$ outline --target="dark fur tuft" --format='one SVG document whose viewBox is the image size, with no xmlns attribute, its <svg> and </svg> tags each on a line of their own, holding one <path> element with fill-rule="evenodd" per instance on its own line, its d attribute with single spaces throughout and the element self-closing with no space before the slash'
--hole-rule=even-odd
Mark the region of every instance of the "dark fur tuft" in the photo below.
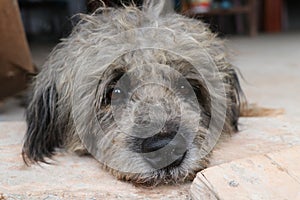
<svg viewBox="0 0 300 200">
<path fill-rule="evenodd" d="M 48 162 L 43 158 L 47 157 L 51 157 L 54 153 L 55 148 L 61 147 L 63 142 L 63 137 L 60 130 L 58 130 L 55 120 L 57 115 L 57 92 L 54 84 L 48 87 L 36 92 L 34 97 L 26 112 L 27 130 L 26 134 L 23 148 L 22 153 L 23 159 L 26 164 L 38 162 Z"/>
<path fill-rule="evenodd" d="M 231 77 L 229 81 L 229 84 L 232 85 L 232 93 L 229 98 L 230 98 L 232 102 L 231 107 L 231 118 L 230 116 L 228 117 L 232 119 L 231 123 L 231 127 L 232 127 L 234 132 L 237 132 L 238 130 L 238 120 L 240 116 L 241 105 L 245 102 L 246 102 L 246 99 L 240 84 L 238 76 L 235 70 L 233 69 L 231 69 L 231 70 L 229 73 Z"/>
</svg>

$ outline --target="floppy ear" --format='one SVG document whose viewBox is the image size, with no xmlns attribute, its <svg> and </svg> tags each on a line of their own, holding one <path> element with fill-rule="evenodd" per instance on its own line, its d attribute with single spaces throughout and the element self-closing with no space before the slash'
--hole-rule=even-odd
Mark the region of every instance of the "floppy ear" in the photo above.
<svg viewBox="0 0 300 200">
<path fill-rule="evenodd" d="M 44 158 L 47 157 L 51 157 L 54 153 L 55 148 L 62 146 L 63 140 L 63 134 L 62 130 L 59 130 L 57 126 L 57 104 L 58 96 L 56 88 L 54 83 L 50 85 L 48 82 L 44 87 L 36 86 L 33 96 L 29 105 L 26 112 L 27 130 L 23 147 L 22 152 L 23 159 L 26 164 L 31 163 L 39 162 L 39 161 L 47 163 Z"/>
<path fill-rule="evenodd" d="M 240 82 L 237 74 L 235 70 L 231 68 L 230 73 L 231 80 L 229 81 L 232 87 L 231 92 L 232 93 L 228 96 L 230 97 L 232 102 L 231 107 L 230 115 L 231 123 L 231 127 L 232 125 L 234 132 L 238 131 L 238 120 L 240 116 L 240 112 L 242 104 L 246 102 L 246 99 L 243 91 L 240 85 Z"/>
</svg>

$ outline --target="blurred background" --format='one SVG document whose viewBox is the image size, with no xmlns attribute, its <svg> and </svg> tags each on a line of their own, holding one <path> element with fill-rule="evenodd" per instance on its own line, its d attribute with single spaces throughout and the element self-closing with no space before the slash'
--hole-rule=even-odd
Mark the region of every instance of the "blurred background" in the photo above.
<svg viewBox="0 0 300 200">
<path fill-rule="evenodd" d="M 291 115 L 298 115 L 300 111 L 288 106 L 291 101 L 300 102 L 299 95 L 295 97 L 297 89 L 295 85 L 299 84 L 298 77 L 300 73 L 300 64 L 298 60 L 300 53 L 300 1 L 290 0 L 166 0 L 166 6 L 164 12 L 175 12 L 204 21 L 209 24 L 210 28 L 220 36 L 228 40 L 228 44 L 235 52 L 234 62 L 240 69 L 244 77 L 251 84 L 243 83 L 246 93 L 253 101 L 273 107 L 285 107 Z M 68 36 L 79 19 L 78 13 L 91 13 L 101 5 L 101 1 L 93 0 L 0 0 L 0 7 L 0 121 L 24 120 L 24 108 L 28 94 L 27 86 L 31 79 L 41 68 L 52 48 L 63 38 Z M 108 6 L 120 7 L 124 4 L 130 4 L 131 0 L 125 0 L 121 2 L 117 0 L 102 0 Z M 142 6 L 142 0 L 136 0 L 135 5 Z M 285 85 L 286 82 L 291 82 L 291 85 Z"/>
<path fill-rule="evenodd" d="M 253 36 L 257 34 L 266 32 L 270 33 L 300 30 L 300 2 L 293 0 L 166 0 L 166 7 L 173 8 L 178 12 L 188 16 L 201 19 L 210 24 L 213 30 L 221 34 L 241 35 L 250 34 Z M 97 7 L 101 5 L 100 1 L 94 0 L 18 0 L 27 37 L 30 41 L 35 40 L 57 40 L 62 37 L 67 36 L 78 17 L 71 17 L 79 13 L 85 13 L 94 11 Z M 109 6 L 121 6 L 120 0 L 103 0 Z M 133 1 L 138 5 L 142 5 L 142 0 Z M 129 4 L 132 0 L 123 0 L 123 4 Z"/>
</svg>

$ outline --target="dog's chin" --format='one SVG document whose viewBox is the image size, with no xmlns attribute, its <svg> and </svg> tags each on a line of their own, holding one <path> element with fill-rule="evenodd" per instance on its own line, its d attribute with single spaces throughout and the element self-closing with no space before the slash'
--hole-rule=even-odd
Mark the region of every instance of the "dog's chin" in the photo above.
<svg viewBox="0 0 300 200">
<path fill-rule="evenodd" d="M 185 169 L 182 165 L 175 166 L 168 166 L 161 169 L 152 169 L 151 172 L 145 173 L 122 173 L 122 172 L 114 170 L 110 172 L 120 180 L 128 182 L 130 182 L 136 186 L 149 188 L 154 187 L 161 185 L 172 185 L 179 184 L 193 180 L 198 170 Z"/>
<path fill-rule="evenodd" d="M 130 180 L 134 185 L 144 187 L 155 187 L 161 185 L 171 185 L 183 183 L 188 181 L 192 181 L 194 178 L 196 173 L 183 170 L 180 166 L 179 167 L 169 168 L 160 169 L 148 174 L 141 174 L 136 177 L 133 178 L 135 179 Z"/>
</svg>

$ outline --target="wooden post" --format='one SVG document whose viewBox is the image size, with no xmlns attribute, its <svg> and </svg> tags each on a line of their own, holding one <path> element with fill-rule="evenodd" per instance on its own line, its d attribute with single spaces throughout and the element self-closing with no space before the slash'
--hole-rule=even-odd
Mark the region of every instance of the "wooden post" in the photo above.
<svg viewBox="0 0 300 200">
<path fill-rule="evenodd" d="M 4 98 L 15 94 L 26 88 L 28 80 L 27 79 L 27 75 L 30 73 L 34 73 L 35 71 L 31 58 L 30 50 L 28 45 L 22 23 L 17 0 L 0 0 L 0 100 Z"/>
<path fill-rule="evenodd" d="M 266 32 L 280 32 L 282 29 L 282 14 L 283 4 L 282 0 L 265 0 L 264 15 L 264 28 Z"/>
</svg>

